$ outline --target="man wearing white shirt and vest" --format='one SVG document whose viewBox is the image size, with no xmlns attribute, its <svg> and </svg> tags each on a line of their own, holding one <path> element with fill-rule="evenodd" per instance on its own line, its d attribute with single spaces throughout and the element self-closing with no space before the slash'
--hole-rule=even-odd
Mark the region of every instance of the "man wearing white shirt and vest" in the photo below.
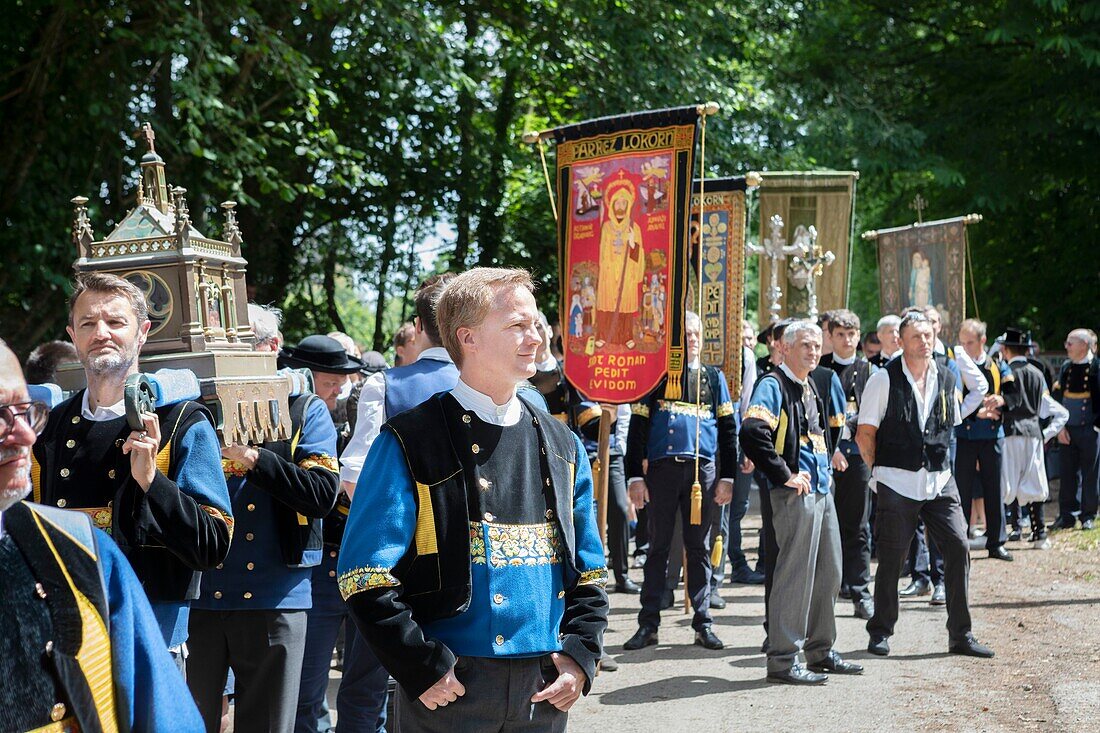
<svg viewBox="0 0 1100 733">
<path fill-rule="evenodd" d="M 952 428 L 960 422 L 953 372 L 939 366 L 932 358 L 934 334 L 930 319 L 922 312 L 909 312 L 898 325 L 903 354 L 869 379 L 863 395 L 856 441 L 865 462 L 871 467 L 877 493 L 878 567 L 875 582 L 875 614 L 866 624 L 870 637 L 868 651 L 879 656 L 887 656 L 898 613 L 897 581 L 918 520 L 922 518 L 943 555 L 950 652 L 986 658 L 994 654 L 973 637 L 968 601 L 969 547 L 958 492 L 950 470 L 949 447 Z"/>
</svg>

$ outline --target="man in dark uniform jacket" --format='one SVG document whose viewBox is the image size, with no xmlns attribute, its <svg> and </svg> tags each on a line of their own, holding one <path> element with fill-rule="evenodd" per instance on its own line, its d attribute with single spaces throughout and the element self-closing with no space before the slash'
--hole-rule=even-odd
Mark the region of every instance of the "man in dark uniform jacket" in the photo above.
<svg viewBox="0 0 1100 733">
<path fill-rule="evenodd" d="M 84 367 L 88 387 L 55 408 L 34 451 L 33 482 L 36 502 L 86 512 L 99 528 L 109 532 L 133 567 L 151 602 L 166 643 L 182 670 L 185 659 L 189 608 L 198 595 L 200 571 L 213 569 L 228 553 L 233 526 L 229 497 L 220 467 L 220 445 L 208 412 L 196 402 L 184 401 L 143 415 L 144 430 L 132 430 L 128 425 L 124 400 L 124 381 L 138 370 L 138 356 L 150 328 L 145 297 L 134 285 L 117 276 L 100 273 L 78 275 L 70 302 L 70 324 L 67 329 Z"/>
<path fill-rule="evenodd" d="M 842 571 L 841 594 L 852 600 L 856 617 L 866 620 L 873 616 L 874 608 L 870 590 L 871 537 L 869 524 L 871 507 L 870 469 L 860 456 L 855 437 L 859 407 L 867 381 L 876 369 L 868 360 L 857 355 L 856 349 L 860 336 L 860 322 L 858 316 L 847 310 L 833 311 L 828 335 L 833 345 L 833 352 L 822 357 L 821 366 L 834 371 L 842 386 L 845 422 L 835 444 L 840 457 L 834 456 L 835 501 L 842 551 Z"/>
<path fill-rule="evenodd" d="M 685 319 L 688 368 L 683 371 L 681 400 L 664 399 L 667 381 L 662 381 L 648 397 L 633 407 L 628 436 L 626 464 L 630 497 L 635 506 L 648 504 L 651 535 L 644 573 L 638 631 L 623 646 L 629 651 L 657 643 L 661 601 L 675 521 L 679 515 L 687 558 L 686 577 L 694 611 L 695 643 L 709 649 L 722 649 L 722 643 L 712 631 L 709 607 L 711 572 L 710 555 L 711 513 L 731 500 L 737 463 L 736 426 L 733 406 L 726 380 L 719 369 L 700 365 L 701 323 L 697 315 L 689 312 Z M 695 458 L 698 432 L 698 472 Z M 702 493 L 694 491 L 696 480 Z"/>
<path fill-rule="evenodd" d="M 1100 498 L 1100 441 L 1096 428 L 1100 426 L 1100 362 L 1096 359 L 1092 334 L 1085 329 L 1074 329 L 1066 338 L 1065 344 L 1068 360 L 1063 365 L 1051 392 L 1069 413 L 1069 421 L 1057 437 L 1060 447 L 1059 515 L 1050 528 L 1055 529 L 1073 528 L 1079 518 L 1083 529 L 1093 529 Z"/>
</svg>

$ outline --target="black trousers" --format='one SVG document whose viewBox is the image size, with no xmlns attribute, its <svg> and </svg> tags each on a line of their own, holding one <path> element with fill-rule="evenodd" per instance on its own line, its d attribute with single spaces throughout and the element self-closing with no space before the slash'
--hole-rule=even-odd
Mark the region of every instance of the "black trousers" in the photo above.
<svg viewBox="0 0 1100 733">
<path fill-rule="evenodd" d="M 650 522 L 650 546 L 645 565 L 638 625 L 656 628 L 660 625 L 660 602 L 664 588 L 674 527 L 678 519 L 681 524 L 687 560 L 686 572 L 688 589 L 694 610 L 692 625 L 697 631 L 711 624 L 709 609 L 711 571 L 710 554 L 711 513 L 718 508 L 714 501 L 715 467 L 711 461 L 700 461 L 700 479 L 703 489 L 701 524 L 690 524 L 691 491 L 695 476 L 695 461 L 666 458 L 648 464 L 646 479 L 650 500 L 647 506 Z"/>
<path fill-rule="evenodd" d="M 871 475 L 869 467 L 857 453 L 845 451 L 845 457 L 848 461 L 848 469 L 842 472 L 834 472 L 835 486 L 835 503 L 839 528 L 842 556 L 842 575 L 841 586 L 849 589 L 853 601 L 871 599 L 870 588 L 871 534 L 869 522 L 871 505 L 869 482 Z"/>
<path fill-rule="evenodd" d="M 1065 428 L 1071 437 L 1069 445 L 1059 445 L 1060 463 L 1059 511 L 1061 519 L 1071 524 L 1075 519 L 1074 515 L 1078 513 L 1081 521 L 1096 518 L 1100 493 L 1100 439 L 1091 425 L 1071 426 Z"/>
<path fill-rule="evenodd" d="M 217 733 L 220 727 L 223 694 L 229 668 L 233 669 L 235 677 L 235 699 L 234 730 L 243 733 L 285 733 L 294 729 L 298 702 L 305 646 L 307 612 L 270 610 L 214 611 L 194 609 L 190 612 L 189 629 L 188 685 L 194 697 L 208 733 Z"/>
<path fill-rule="evenodd" d="M 957 443 L 955 466 L 955 478 L 958 486 L 964 518 L 969 527 L 972 503 L 975 498 L 981 497 L 985 507 L 987 549 L 994 550 L 1008 541 L 1004 524 L 1004 509 L 1001 492 L 1002 439 L 976 440 L 959 439 Z"/>
<path fill-rule="evenodd" d="M 943 554 L 949 642 L 954 643 L 962 640 L 972 628 L 968 602 L 969 546 L 957 488 L 952 478 L 940 494 L 927 502 L 904 497 L 880 481 L 877 486 L 878 499 L 876 520 L 878 535 L 877 551 L 878 561 L 874 590 L 875 613 L 865 626 L 870 635 L 891 636 L 894 632 L 899 610 L 898 582 L 911 539 L 915 531 L 918 518 L 922 518 L 932 538 Z"/>
<path fill-rule="evenodd" d="M 609 461 L 607 523 L 607 539 L 610 568 L 617 582 L 621 583 L 628 577 L 629 539 L 628 512 L 628 502 L 625 476 L 624 459 L 622 455 L 611 455 Z"/>
</svg>

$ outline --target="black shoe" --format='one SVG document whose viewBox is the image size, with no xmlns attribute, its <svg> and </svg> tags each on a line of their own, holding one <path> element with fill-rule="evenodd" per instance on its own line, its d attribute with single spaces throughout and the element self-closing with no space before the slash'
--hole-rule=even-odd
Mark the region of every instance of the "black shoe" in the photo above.
<svg viewBox="0 0 1100 733">
<path fill-rule="evenodd" d="M 1048 527 L 1049 530 L 1055 530 L 1070 529 L 1074 528 L 1076 521 L 1073 517 L 1066 518 L 1060 516 L 1052 523 Z"/>
<path fill-rule="evenodd" d="M 599 661 L 599 670 L 602 671 L 611 672 L 618 671 L 619 666 L 613 657 L 612 657 L 605 652 Z"/>
<path fill-rule="evenodd" d="M 994 657 L 994 652 L 989 648 L 981 644 L 977 641 L 972 633 L 968 632 L 964 638 L 958 642 L 952 644 L 948 647 L 950 653 L 983 658 L 990 658 Z"/>
<path fill-rule="evenodd" d="M 767 675 L 767 681 L 796 685 L 820 685 L 825 683 L 828 679 L 827 675 L 809 671 L 800 664 L 796 663 L 787 670 L 775 672 L 769 672 Z"/>
<path fill-rule="evenodd" d="M 641 586 L 627 577 L 619 580 L 616 584 L 614 590 L 615 593 L 629 594 L 634 595 L 640 594 L 641 590 Z"/>
<path fill-rule="evenodd" d="M 745 566 L 730 574 L 730 582 L 737 584 L 760 585 L 764 583 L 765 577 L 763 573 L 757 572 Z"/>
<path fill-rule="evenodd" d="M 912 581 L 907 587 L 899 592 L 899 596 L 904 597 L 911 597 L 928 595 L 932 592 L 932 588 L 930 582 L 922 578 Z"/>
<path fill-rule="evenodd" d="M 624 650 L 630 651 L 642 649 L 647 646 L 658 644 L 658 636 L 656 628 L 645 626 L 641 626 L 638 630 L 623 646 Z"/>
<path fill-rule="evenodd" d="M 854 617 L 864 620 L 869 620 L 873 617 L 875 608 L 873 600 L 868 598 L 869 599 L 861 599 L 854 601 Z"/>
<path fill-rule="evenodd" d="M 945 587 L 943 583 L 938 583 L 935 587 L 929 602 L 933 606 L 942 606 L 946 605 L 946 600 Z"/>
<path fill-rule="evenodd" d="M 666 589 L 662 594 L 660 604 L 660 610 L 666 610 L 672 608 L 675 602 L 675 595 L 673 590 Z"/>
<path fill-rule="evenodd" d="M 1013 556 L 1002 546 L 998 546 L 995 548 L 989 550 L 989 557 L 992 559 L 996 559 L 1010 562 L 1014 560 Z"/>
<path fill-rule="evenodd" d="M 727 605 L 726 601 L 721 596 L 716 589 L 712 589 L 709 598 L 709 607 L 718 610 L 724 609 Z"/>
<path fill-rule="evenodd" d="M 1081 530 L 1085 530 L 1085 531 L 1094 529 L 1095 524 L 1093 519 L 1086 519 L 1081 522 Z"/>
<path fill-rule="evenodd" d="M 1013 542 L 1021 540 L 1022 536 L 1022 532 L 1020 528 L 1014 528 L 1008 535 L 1008 540 Z"/>
<path fill-rule="evenodd" d="M 839 591 L 838 596 L 839 598 L 847 600 L 851 600 L 851 592 L 849 587 L 842 586 Z"/>
<path fill-rule="evenodd" d="M 697 631 L 695 635 L 694 644 L 698 645 L 710 650 L 719 650 L 724 648 L 724 644 L 713 632 L 708 625 L 701 630 Z"/>
<path fill-rule="evenodd" d="M 869 640 L 867 651 L 878 656 L 888 656 L 890 650 L 888 641 L 888 637 L 884 636 L 872 635 Z"/>
<path fill-rule="evenodd" d="M 822 673 L 832 673 L 846 675 L 855 675 L 862 674 L 864 670 L 863 666 L 861 665 L 843 660 L 839 654 L 834 651 L 830 650 L 828 656 L 818 662 L 807 664 L 807 668 L 813 672 Z"/>
</svg>

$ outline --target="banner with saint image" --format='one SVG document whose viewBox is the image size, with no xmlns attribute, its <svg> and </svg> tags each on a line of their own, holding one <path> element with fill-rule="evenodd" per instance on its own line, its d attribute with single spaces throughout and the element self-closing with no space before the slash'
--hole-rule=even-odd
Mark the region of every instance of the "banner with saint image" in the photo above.
<svg viewBox="0 0 1100 733">
<path fill-rule="evenodd" d="M 699 107 L 691 106 L 594 120 L 553 130 L 557 159 L 556 180 L 561 211 L 559 217 L 559 254 L 564 371 L 569 381 L 592 401 L 619 404 L 637 401 L 653 390 L 667 373 L 670 381 L 665 393 L 669 399 L 680 399 L 680 378 L 684 365 L 683 306 L 686 290 L 689 205 Z"/>
<path fill-rule="evenodd" d="M 702 332 L 701 363 L 723 369 L 732 396 L 740 394 L 742 371 L 742 322 L 743 318 L 746 209 L 746 179 L 742 177 L 717 179 L 707 179 L 703 188 L 701 237 L 698 216 L 700 205 L 700 180 L 695 180 L 691 206 L 691 256 L 693 273 L 688 301 L 689 310 L 698 306 L 693 287 L 699 280 L 698 268 L 702 257 Z"/>
</svg>

